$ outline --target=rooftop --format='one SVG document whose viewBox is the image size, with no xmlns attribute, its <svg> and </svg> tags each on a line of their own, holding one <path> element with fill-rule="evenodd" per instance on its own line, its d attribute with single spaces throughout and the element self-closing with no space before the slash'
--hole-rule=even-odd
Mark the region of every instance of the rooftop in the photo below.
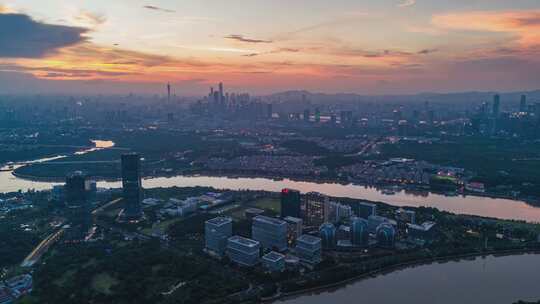
<svg viewBox="0 0 540 304">
<path fill-rule="evenodd" d="M 229 238 L 228 241 L 240 244 L 244 246 L 253 247 L 259 246 L 260 243 L 257 241 L 240 236 L 239 236 L 236 235 Z"/>
<path fill-rule="evenodd" d="M 272 251 L 267 254 L 263 256 L 263 259 L 268 260 L 274 262 L 276 262 L 285 258 L 285 256 L 277 252 L 273 251 Z"/>
<path fill-rule="evenodd" d="M 218 226 L 219 226 L 233 222 L 231 221 L 233 220 L 229 217 L 218 217 L 211 219 L 205 222 L 211 224 Z"/>
<path fill-rule="evenodd" d="M 302 242 L 306 243 L 313 244 L 321 242 L 321 238 L 305 234 L 298 237 L 297 242 Z"/>
<path fill-rule="evenodd" d="M 275 225 L 282 225 L 286 224 L 286 222 L 282 220 L 279 219 L 266 216 L 258 215 L 260 216 L 256 216 L 253 220 L 255 223 L 255 221 L 259 221 L 269 223 Z"/>
<path fill-rule="evenodd" d="M 288 222 L 297 223 L 302 223 L 302 219 L 294 217 L 288 216 L 284 218 L 284 221 Z"/>
</svg>

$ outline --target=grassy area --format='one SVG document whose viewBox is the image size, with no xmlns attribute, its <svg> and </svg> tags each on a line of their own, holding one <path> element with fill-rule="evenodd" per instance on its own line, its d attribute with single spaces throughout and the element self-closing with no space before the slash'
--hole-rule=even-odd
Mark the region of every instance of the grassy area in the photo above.
<svg viewBox="0 0 540 304">
<path fill-rule="evenodd" d="M 118 281 L 110 275 L 107 273 L 101 273 L 96 275 L 92 278 L 92 282 L 91 285 L 94 290 L 98 292 L 102 293 L 106 295 L 110 295 L 112 286 L 113 286 L 118 283 Z"/>
<path fill-rule="evenodd" d="M 161 231 L 167 231 L 170 226 L 174 224 L 183 220 L 183 218 L 177 217 L 179 218 L 175 218 L 162 221 L 158 224 L 152 227 L 148 227 L 143 229 L 142 232 L 144 234 L 150 235 L 151 234 L 153 230 L 158 229 Z"/>
<path fill-rule="evenodd" d="M 279 199 L 269 198 L 261 198 L 249 204 L 252 207 L 258 208 L 271 211 L 279 214 L 281 211 L 280 205 L 280 201 Z"/>
</svg>

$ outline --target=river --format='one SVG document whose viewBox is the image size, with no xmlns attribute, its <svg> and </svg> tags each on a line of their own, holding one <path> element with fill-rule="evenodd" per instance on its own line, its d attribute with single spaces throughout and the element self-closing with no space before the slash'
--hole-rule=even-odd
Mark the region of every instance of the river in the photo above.
<svg viewBox="0 0 540 304">
<path fill-rule="evenodd" d="M 316 191 L 332 196 L 353 198 L 384 202 L 396 206 L 408 206 L 415 207 L 424 206 L 433 207 L 454 213 L 475 215 L 506 219 L 522 220 L 530 222 L 540 222 L 540 208 L 534 207 L 522 201 L 478 196 L 448 196 L 432 193 L 417 194 L 404 191 L 397 192 L 393 195 L 385 195 L 377 188 L 351 184 L 346 185 L 333 183 L 321 183 L 297 181 L 288 179 L 276 180 L 265 178 L 243 178 L 204 176 L 176 176 L 168 177 L 145 178 L 142 185 L 146 188 L 169 187 L 177 186 L 182 187 L 198 186 L 213 187 L 217 189 L 236 190 L 256 190 L 279 191 L 283 188 L 294 188 L 303 192 Z M 9 172 L 0 172 L 0 192 L 9 192 L 32 189 L 39 190 L 46 190 L 59 183 L 33 181 L 17 178 Z M 78 152 L 79 154 L 111 147 L 115 144 L 108 141 L 95 141 L 97 147 Z M 107 188 L 119 188 L 122 184 L 118 181 L 114 182 L 98 181 L 98 187 Z M 30 162 L 18 164 L 19 167 Z M 32 162 L 40 162 L 44 159 Z"/>
<path fill-rule="evenodd" d="M 298 297 L 275 302 L 281 304 L 299 304 L 354 303 L 387 304 L 404 303 L 427 304 L 453 304 L 457 303 L 486 304 L 511 304 L 519 300 L 532 301 L 540 301 L 540 289 L 537 284 L 540 280 L 540 255 L 530 254 L 498 257 L 491 256 L 456 262 L 437 263 L 408 268 L 382 275 L 369 279 L 352 283 L 337 289 L 312 294 L 302 295 Z"/>
</svg>

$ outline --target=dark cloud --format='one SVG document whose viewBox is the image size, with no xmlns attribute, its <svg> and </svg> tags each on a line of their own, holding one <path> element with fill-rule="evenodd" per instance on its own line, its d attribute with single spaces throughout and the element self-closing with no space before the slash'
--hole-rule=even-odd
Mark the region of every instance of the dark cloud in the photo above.
<svg viewBox="0 0 540 304">
<path fill-rule="evenodd" d="M 152 5 L 144 5 L 143 8 L 151 10 L 163 12 L 170 13 L 174 13 L 177 11 L 173 10 L 167 9 L 159 7 Z"/>
<path fill-rule="evenodd" d="M 87 40 L 83 35 L 89 30 L 84 28 L 48 24 L 36 21 L 23 14 L 0 14 L 0 58 L 40 58 L 52 53 L 61 48 L 79 43 Z"/>
<path fill-rule="evenodd" d="M 417 54 L 422 55 L 426 55 L 439 51 L 436 49 L 424 49 L 419 51 L 418 50 Z"/>
<path fill-rule="evenodd" d="M 244 57 L 254 57 L 259 55 L 259 53 L 251 53 L 242 55 Z"/>
<path fill-rule="evenodd" d="M 232 34 L 224 37 L 226 39 L 234 40 L 247 43 L 271 43 L 274 41 L 268 40 L 256 39 L 244 37 L 243 35 Z"/>
</svg>

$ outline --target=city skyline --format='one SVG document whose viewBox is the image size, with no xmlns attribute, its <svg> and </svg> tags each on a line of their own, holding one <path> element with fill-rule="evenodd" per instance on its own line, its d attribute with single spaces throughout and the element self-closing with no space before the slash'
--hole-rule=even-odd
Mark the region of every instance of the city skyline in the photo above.
<svg viewBox="0 0 540 304">
<path fill-rule="evenodd" d="M 412 0 L 358 1 L 342 0 L 331 4 L 323 0 L 288 3 L 281 1 L 230 1 L 218 3 L 203 1 L 117 1 L 113 3 L 102 1 L 46 1 L 0 1 L 0 92 L 12 94 L 23 93 L 89 93 L 118 94 L 129 93 L 162 94 L 164 86 L 170 82 L 175 95 L 204 95 L 211 84 L 224 80 L 231 90 L 262 94 L 299 89 L 328 93 L 347 92 L 363 94 L 409 94 L 421 92 L 447 92 L 476 90 L 495 91 L 537 90 L 540 78 L 536 72 L 540 67 L 540 4 L 534 0 L 504 1 L 416 1 Z"/>
</svg>

